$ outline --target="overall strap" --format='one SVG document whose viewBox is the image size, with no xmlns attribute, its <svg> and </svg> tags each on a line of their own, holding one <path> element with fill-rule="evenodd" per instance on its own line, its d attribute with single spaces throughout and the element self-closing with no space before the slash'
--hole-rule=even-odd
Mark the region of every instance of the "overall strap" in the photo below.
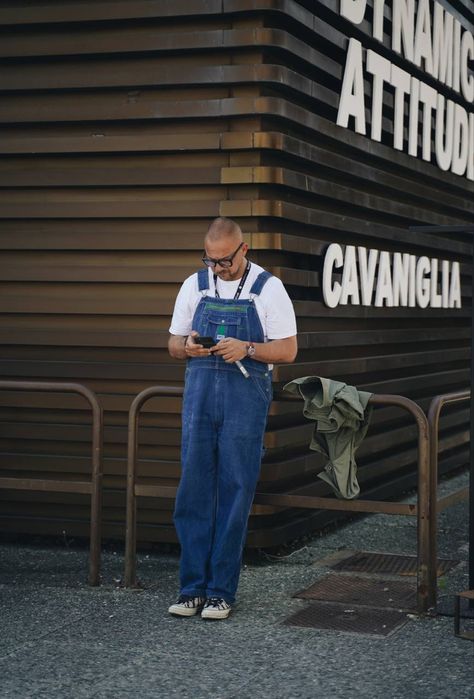
<svg viewBox="0 0 474 699">
<path fill-rule="evenodd" d="M 199 292 L 203 292 L 209 289 L 209 279 L 208 272 L 207 268 L 203 269 L 200 269 L 197 274 L 198 274 L 198 286 Z"/>
<path fill-rule="evenodd" d="M 251 289 L 249 293 L 252 295 L 259 295 L 261 292 L 265 284 L 273 275 L 267 271 L 262 271 L 259 275 L 254 282 Z"/>
</svg>

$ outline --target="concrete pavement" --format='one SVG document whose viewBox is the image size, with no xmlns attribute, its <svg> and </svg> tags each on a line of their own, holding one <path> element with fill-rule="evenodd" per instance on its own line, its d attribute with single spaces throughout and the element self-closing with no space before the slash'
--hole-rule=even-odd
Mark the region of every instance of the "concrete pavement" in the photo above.
<svg viewBox="0 0 474 699">
<path fill-rule="evenodd" d="M 322 535 L 316 534 L 282 556 L 265 553 L 247 555 L 243 568 L 238 601 L 229 620 L 208 623 L 199 618 L 177 619 L 167 615 L 167 607 L 177 594 L 178 553 L 140 553 L 137 567 L 146 589 L 132 592 L 118 587 L 123 565 L 123 548 L 108 546 L 103 555 L 103 586 L 94 589 L 86 586 L 88 550 L 40 541 L 30 545 L 0 542 L 0 699 L 132 699 L 171 698 L 188 699 L 286 699 L 326 697 L 330 699 L 380 699 L 474 699 L 474 643 L 454 637 L 452 617 L 423 618 L 407 615 L 407 623 L 387 637 L 285 625 L 287 617 L 311 603 L 292 596 L 328 574 L 327 557 L 344 550 L 416 554 L 416 520 L 408 517 L 373 515 L 353 520 Z M 439 517 L 439 556 L 458 559 L 460 563 L 440 580 L 441 596 L 468 588 L 467 564 L 468 506 L 466 501 L 443 512 Z M 467 472 L 441 484 L 445 494 L 468 482 Z M 472 629 L 474 621 L 463 620 L 464 627 Z"/>
</svg>

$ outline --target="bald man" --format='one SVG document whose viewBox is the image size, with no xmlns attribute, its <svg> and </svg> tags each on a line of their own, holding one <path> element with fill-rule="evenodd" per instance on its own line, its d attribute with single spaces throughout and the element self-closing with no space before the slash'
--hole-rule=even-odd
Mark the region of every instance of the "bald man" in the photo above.
<svg viewBox="0 0 474 699">
<path fill-rule="evenodd" d="M 219 217 L 211 223 L 204 240 L 203 269 L 186 279 L 178 294 L 170 327 L 169 352 L 174 359 L 187 359 L 182 418 L 182 472 L 175 505 L 174 520 L 181 547 L 179 599 L 168 608 L 172 615 L 188 617 L 198 614 L 205 619 L 224 619 L 228 617 L 236 595 L 249 514 L 259 474 L 267 416 L 272 396 L 272 364 L 293 362 L 297 354 L 296 321 L 292 303 L 281 281 L 247 259 L 248 246 L 243 240 L 241 229 L 234 220 Z"/>
</svg>

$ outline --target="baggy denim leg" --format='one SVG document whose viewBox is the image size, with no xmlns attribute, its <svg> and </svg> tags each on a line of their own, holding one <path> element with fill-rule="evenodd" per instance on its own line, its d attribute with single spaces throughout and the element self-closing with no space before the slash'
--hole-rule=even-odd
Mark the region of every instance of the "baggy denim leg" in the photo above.
<svg viewBox="0 0 474 699">
<path fill-rule="evenodd" d="M 188 370 L 186 388 L 183 400 L 182 431 L 182 473 L 175 504 L 174 521 L 181 547 L 180 576 L 180 585 L 181 593 L 193 596 L 204 596 L 207 584 L 208 566 L 214 534 L 217 482 L 216 456 L 217 452 L 217 433 L 214 414 L 215 401 L 210 394 L 208 381 L 213 375 L 208 371 L 194 371 Z"/>
<path fill-rule="evenodd" d="M 249 514 L 259 474 L 266 418 L 271 399 L 271 376 L 267 373 L 246 379 L 234 368 L 224 367 L 217 371 L 200 368 L 194 371 L 185 395 L 183 410 L 183 444 L 182 449 L 183 471 L 176 502 L 175 523 L 182 549 L 180 572 L 181 590 L 183 594 L 221 597 L 230 603 L 234 601 L 240 573 L 241 561 Z"/>
<path fill-rule="evenodd" d="M 242 554 L 246 536 L 248 519 L 260 470 L 264 433 L 269 403 L 254 384 L 253 380 L 249 383 L 238 374 L 233 375 L 226 407 L 228 415 L 219 434 L 218 445 L 218 464 L 216 518 L 215 535 L 209 565 L 209 575 L 206 593 L 208 597 L 221 597 L 230 603 L 234 601 L 240 575 Z"/>
</svg>

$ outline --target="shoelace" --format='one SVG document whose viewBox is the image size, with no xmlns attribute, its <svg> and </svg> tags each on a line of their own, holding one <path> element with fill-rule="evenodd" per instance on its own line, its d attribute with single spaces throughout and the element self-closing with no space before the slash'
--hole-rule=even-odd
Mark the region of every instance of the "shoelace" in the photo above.
<svg viewBox="0 0 474 699">
<path fill-rule="evenodd" d="M 224 599 L 220 598 L 209 598 L 206 603 L 206 607 L 213 607 L 222 610 L 222 609 L 226 609 L 228 606 Z"/>
<path fill-rule="evenodd" d="M 179 597 L 178 604 L 184 604 L 189 607 L 193 608 L 198 606 L 203 602 L 200 598 L 197 602 L 196 600 L 197 598 L 185 595 L 183 595 Z"/>
</svg>

